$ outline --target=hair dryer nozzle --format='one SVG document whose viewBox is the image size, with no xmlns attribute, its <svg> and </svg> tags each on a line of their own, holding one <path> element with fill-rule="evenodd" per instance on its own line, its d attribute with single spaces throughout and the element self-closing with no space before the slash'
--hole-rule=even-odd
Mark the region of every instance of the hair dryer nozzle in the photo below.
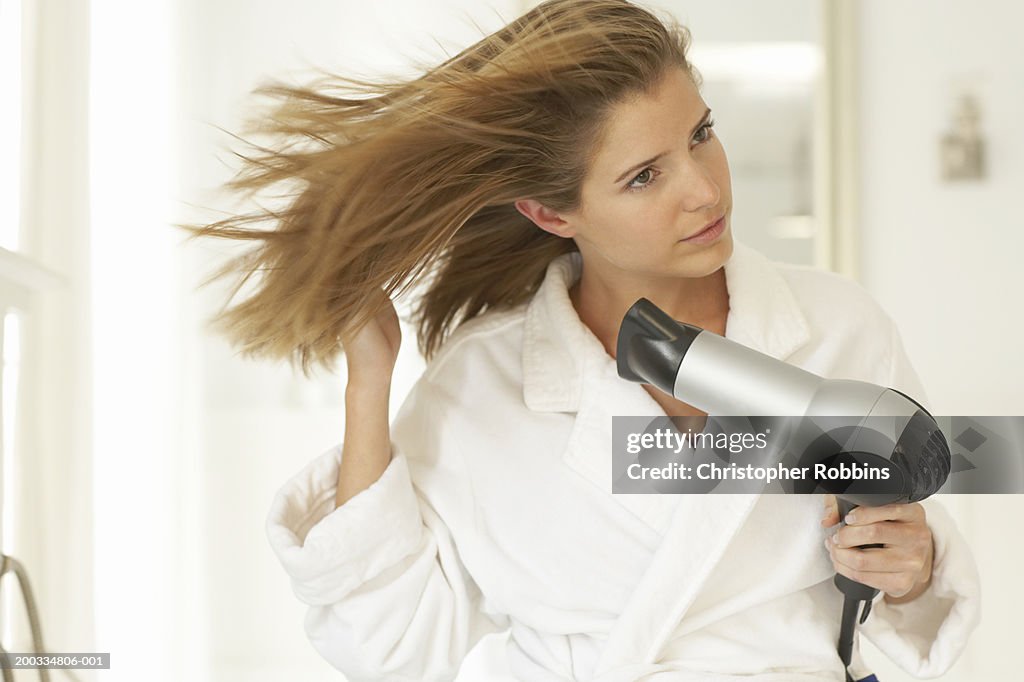
<svg viewBox="0 0 1024 682">
<path fill-rule="evenodd" d="M 617 340 L 616 360 L 618 375 L 627 380 L 651 384 L 672 396 L 679 367 L 691 343 L 702 330 L 698 327 L 675 321 L 646 298 L 640 298 L 633 304 L 624 317 Z"/>
</svg>

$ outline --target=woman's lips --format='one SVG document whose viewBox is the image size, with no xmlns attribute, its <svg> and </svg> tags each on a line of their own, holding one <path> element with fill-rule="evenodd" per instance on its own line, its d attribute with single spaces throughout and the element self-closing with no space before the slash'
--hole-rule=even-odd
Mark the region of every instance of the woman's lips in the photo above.
<svg viewBox="0 0 1024 682">
<path fill-rule="evenodd" d="M 725 218 L 724 216 L 713 224 L 699 233 L 681 241 L 688 243 L 704 243 L 711 242 L 719 238 L 724 231 L 724 226 Z"/>
</svg>

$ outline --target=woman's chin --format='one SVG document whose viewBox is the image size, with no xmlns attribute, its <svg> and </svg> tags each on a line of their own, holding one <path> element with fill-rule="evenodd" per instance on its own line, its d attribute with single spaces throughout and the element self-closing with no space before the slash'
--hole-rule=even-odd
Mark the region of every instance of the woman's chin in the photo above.
<svg viewBox="0 0 1024 682">
<path fill-rule="evenodd" d="M 714 272 L 723 266 L 731 257 L 734 247 L 731 231 L 727 228 L 721 237 L 713 243 L 700 245 L 700 249 L 680 241 L 680 245 L 689 247 L 679 253 L 679 261 L 686 270 L 694 273 L 686 276 L 703 276 Z"/>
</svg>

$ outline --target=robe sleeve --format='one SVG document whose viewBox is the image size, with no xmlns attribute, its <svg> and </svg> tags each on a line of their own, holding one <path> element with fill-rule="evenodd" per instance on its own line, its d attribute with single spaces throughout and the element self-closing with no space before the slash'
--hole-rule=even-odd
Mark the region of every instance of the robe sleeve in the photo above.
<svg viewBox="0 0 1024 682">
<path fill-rule="evenodd" d="M 980 583 L 977 569 L 971 550 L 952 517 L 937 498 L 933 497 L 922 501 L 928 525 L 932 531 L 934 546 L 932 581 L 926 591 L 912 601 L 899 605 L 887 603 L 881 593 L 873 603 L 870 616 L 860 628 L 862 634 L 905 671 L 919 678 L 936 677 L 948 671 L 965 649 L 970 635 L 980 621 Z M 906 393 L 931 409 L 921 383 L 907 356 L 897 329 L 892 325 L 892 360 L 889 385 Z"/>
<path fill-rule="evenodd" d="M 276 495 L 265 523 L 268 540 L 290 579 L 294 595 L 308 606 L 304 629 L 316 651 L 353 682 L 364 680 L 454 680 L 465 655 L 487 634 L 508 629 L 507 616 L 486 612 L 479 589 L 463 564 L 450 529 L 427 494 L 412 480 L 410 458 L 427 472 L 432 492 L 442 488 L 452 497 L 471 489 L 459 464 L 461 454 L 437 451 L 445 441 L 436 401 L 421 378 L 410 394 L 391 427 L 392 459 L 379 479 L 335 510 L 335 490 L 342 453 L 341 444 L 320 455 L 284 485 Z M 445 501 L 445 509 L 457 509 L 457 503 Z"/>
</svg>

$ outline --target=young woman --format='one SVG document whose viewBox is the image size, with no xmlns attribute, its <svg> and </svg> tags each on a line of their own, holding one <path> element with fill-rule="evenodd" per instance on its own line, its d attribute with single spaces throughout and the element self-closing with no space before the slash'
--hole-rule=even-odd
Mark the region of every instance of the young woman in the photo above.
<svg viewBox="0 0 1024 682">
<path fill-rule="evenodd" d="M 467 652 L 485 635 L 509 630 L 508 663 L 517 680 L 847 680 L 836 646 L 842 597 L 831 582 L 836 571 L 883 590 L 861 631 L 901 667 L 917 676 L 936 676 L 953 665 L 978 617 L 978 582 L 971 555 L 947 514 L 934 502 L 857 510 L 856 520 L 837 531 L 834 505 L 816 495 L 611 495 L 611 416 L 704 414 L 650 387 L 621 380 L 615 371 L 615 340 L 624 312 L 642 295 L 674 316 L 824 376 L 874 381 L 925 399 L 893 323 L 859 286 L 834 274 L 772 263 L 732 238 L 730 168 L 687 55 L 688 32 L 624 1 L 552 0 L 413 81 L 373 85 L 337 77 L 338 88 L 270 88 L 287 98 L 262 126 L 291 144 L 249 161 L 250 175 L 231 183 L 238 190 L 295 180 L 300 188 L 286 210 L 233 218 L 198 229 L 198 234 L 256 241 L 258 248 L 233 266 L 261 277 L 255 293 L 223 314 L 226 330 L 246 353 L 327 364 L 344 350 L 348 366 L 345 438 L 288 482 L 276 497 L 267 522 L 268 538 L 309 611 L 305 628 L 317 651 L 352 680 L 453 680 Z M 390 426 L 387 403 L 401 333 L 391 298 L 422 284 L 416 321 L 427 368 Z M 871 679 L 857 653 L 849 670 L 854 679 Z M 245 223 L 271 218 L 271 229 L 254 230 Z"/>
</svg>

